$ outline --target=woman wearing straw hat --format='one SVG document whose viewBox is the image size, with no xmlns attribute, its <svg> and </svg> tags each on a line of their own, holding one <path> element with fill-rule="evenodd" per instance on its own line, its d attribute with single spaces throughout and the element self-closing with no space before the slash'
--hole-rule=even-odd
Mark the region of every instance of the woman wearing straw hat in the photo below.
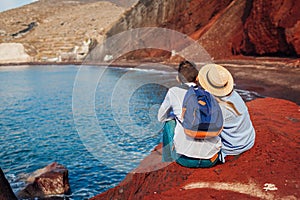
<svg viewBox="0 0 300 200">
<path fill-rule="evenodd" d="M 229 71 L 225 68 L 219 65 L 215 64 L 207 64 L 201 68 L 198 75 L 199 83 L 203 88 L 215 96 L 222 110 L 223 117 L 224 119 L 223 130 L 220 135 L 222 143 L 222 151 L 223 158 L 227 155 L 238 155 L 250 149 L 254 145 L 255 137 L 255 131 L 253 127 L 247 107 L 245 103 L 242 99 L 240 95 L 233 89 L 234 83 L 233 77 Z"/>
</svg>

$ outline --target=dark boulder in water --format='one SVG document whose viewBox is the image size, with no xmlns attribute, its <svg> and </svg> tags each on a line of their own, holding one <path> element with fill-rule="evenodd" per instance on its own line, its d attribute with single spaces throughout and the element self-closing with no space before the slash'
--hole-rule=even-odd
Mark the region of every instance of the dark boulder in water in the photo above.
<svg viewBox="0 0 300 200">
<path fill-rule="evenodd" d="M 68 170 L 64 166 L 54 162 L 45 167 L 34 172 L 29 176 L 27 180 L 29 184 L 22 190 L 18 193 L 18 198 L 33 198 L 37 197 L 40 198 L 44 198 L 48 196 L 68 194 L 70 193 L 70 188 L 68 176 Z"/>
<path fill-rule="evenodd" d="M 4 174 L 1 168 L 0 169 L 0 200 L 17 200 L 17 199 L 12 190 L 9 183 Z"/>
</svg>

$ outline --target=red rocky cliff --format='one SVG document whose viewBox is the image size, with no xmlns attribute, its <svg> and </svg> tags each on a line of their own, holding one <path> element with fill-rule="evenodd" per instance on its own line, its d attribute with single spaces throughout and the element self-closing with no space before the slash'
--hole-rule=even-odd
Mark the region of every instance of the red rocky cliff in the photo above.
<svg viewBox="0 0 300 200">
<path fill-rule="evenodd" d="M 172 0 L 134 0 L 126 1 L 122 0 L 114 1 L 123 5 L 134 4 L 126 9 L 107 2 L 92 0 L 87 1 L 77 0 L 71 1 L 49 0 L 42 0 L 25 6 L 0 13 L 0 43 L 20 43 L 24 46 L 27 57 L 39 62 L 64 62 L 81 61 L 89 51 L 98 43 L 100 47 L 105 38 L 113 36 L 121 32 L 143 27 L 161 27 L 177 31 L 190 37 L 199 42 L 215 60 L 222 59 L 228 59 L 246 56 L 298 57 L 300 57 L 300 0 L 190 0 L 186 1 Z M 172 53 L 157 49 L 150 49 L 147 45 L 143 51 L 141 47 L 135 52 L 131 52 L 126 55 L 117 55 L 128 60 L 138 60 L 142 58 L 151 61 L 168 61 Z M 144 35 L 140 34 L 137 39 L 133 37 L 133 41 L 129 41 L 125 38 L 120 39 L 120 45 L 129 45 L 143 44 Z M 2 60 L 2 63 L 17 62 L 16 57 Z M 167 47 L 168 37 L 158 41 Z M 112 54 L 110 46 L 104 56 Z M 113 42 L 117 42 L 116 37 Z M 177 62 L 174 58 L 172 61 Z"/>
<path fill-rule="evenodd" d="M 123 17 L 106 33 L 108 37 L 113 35 L 133 28 L 148 27 L 162 27 L 178 31 L 191 37 L 199 42 L 208 52 L 214 59 L 225 59 L 237 55 L 253 56 L 296 57 L 300 57 L 300 0 L 294 0 L 221 0 L 223 1 L 215 0 L 211 1 L 199 0 L 182 1 L 166 0 L 164 1 L 154 0 L 152 1 L 139 1 L 132 9 L 127 11 Z M 170 53 L 164 52 L 160 50 L 139 50 L 124 57 L 133 59 L 155 57 L 163 57 L 170 56 Z"/>
<path fill-rule="evenodd" d="M 195 0 L 190 2 L 190 7 L 185 14 L 181 15 L 179 22 L 183 21 L 187 18 L 192 18 L 193 23 L 188 23 L 184 24 L 185 29 L 191 30 L 191 26 L 195 28 L 191 36 L 199 41 L 212 56 L 218 59 L 240 54 L 244 55 L 261 56 L 278 56 L 291 57 L 300 56 L 300 1 L 296 0 L 254 0 L 248 1 L 244 0 L 222 1 L 208 1 L 210 2 L 199 0 Z M 178 26 L 177 30 L 182 31 Z M 193 16 L 198 16 L 193 18 Z"/>
<path fill-rule="evenodd" d="M 113 199 L 215 199 L 299 199 L 300 195 L 299 191 L 300 183 L 299 157 L 300 153 L 299 148 L 300 139 L 299 135 L 300 125 L 300 108 L 297 104 L 284 100 L 270 98 L 258 99 L 247 103 L 254 126 L 256 130 L 256 140 L 253 148 L 238 157 L 228 157 L 227 162 L 208 169 L 191 169 L 183 167 L 175 163 L 171 163 L 163 168 L 161 161 L 160 145 L 141 163 L 139 167 L 129 174 L 118 186 L 107 191 L 91 199 L 94 200 Z"/>
<path fill-rule="evenodd" d="M 265 0 L 253 0 L 252 5 L 250 5 L 248 9 L 249 15 L 246 19 L 243 28 L 243 32 L 242 41 L 235 41 L 240 43 L 240 45 L 236 47 L 235 51 L 246 54 L 259 55 L 299 56 L 300 54 L 300 1 L 296 0 L 275 0 L 271 1 Z"/>
</svg>

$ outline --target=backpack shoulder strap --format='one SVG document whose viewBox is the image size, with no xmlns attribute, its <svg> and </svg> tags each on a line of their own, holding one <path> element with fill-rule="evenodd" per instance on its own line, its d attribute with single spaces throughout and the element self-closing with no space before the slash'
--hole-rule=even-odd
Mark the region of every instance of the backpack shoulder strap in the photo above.
<svg viewBox="0 0 300 200">
<path fill-rule="evenodd" d="M 187 93 L 188 91 L 191 87 L 186 84 L 182 83 L 184 84 L 177 85 L 176 87 L 186 90 L 187 90 Z M 177 116 L 175 117 L 178 122 L 182 125 L 182 122 Z M 186 96 L 187 94 L 188 93 L 185 94 Z"/>
</svg>

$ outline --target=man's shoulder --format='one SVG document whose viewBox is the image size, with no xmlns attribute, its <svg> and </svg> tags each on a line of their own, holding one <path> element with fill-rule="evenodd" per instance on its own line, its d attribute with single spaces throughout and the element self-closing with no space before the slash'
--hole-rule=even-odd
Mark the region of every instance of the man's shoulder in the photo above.
<svg viewBox="0 0 300 200">
<path fill-rule="evenodd" d="M 168 91 L 169 95 L 177 95 L 175 96 L 180 95 L 180 96 L 186 94 L 187 91 L 188 90 L 179 86 L 174 86 L 170 88 L 169 89 Z"/>
<path fill-rule="evenodd" d="M 169 87 L 169 91 L 181 91 L 182 93 L 182 91 L 186 92 L 189 88 L 188 86 L 184 85 L 178 85 L 174 86 L 170 88 Z"/>
</svg>

